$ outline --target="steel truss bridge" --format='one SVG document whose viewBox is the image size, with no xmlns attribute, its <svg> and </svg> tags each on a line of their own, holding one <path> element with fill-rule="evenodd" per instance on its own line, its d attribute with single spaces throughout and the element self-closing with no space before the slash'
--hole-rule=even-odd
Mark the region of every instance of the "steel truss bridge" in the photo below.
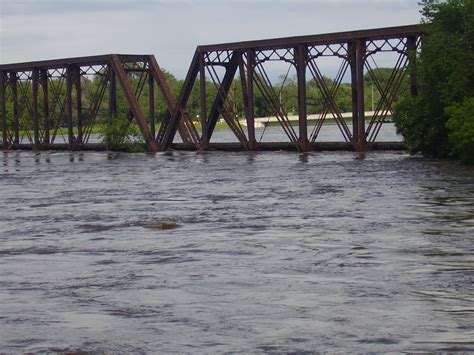
<svg viewBox="0 0 474 355">
<path fill-rule="evenodd" d="M 179 96 L 173 97 L 164 75 L 153 55 L 123 55 L 117 54 L 0 65 L 0 90 L 1 140 L 3 149 L 58 149 L 79 150 L 105 148 L 91 141 L 94 125 L 108 124 L 118 117 L 118 89 L 122 92 L 128 107 L 127 118 L 135 120 L 143 135 L 148 151 L 160 151 L 181 147 L 199 150 L 218 149 L 219 145 L 210 141 L 219 119 L 224 119 L 236 137 L 234 148 L 244 150 L 281 149 L 285 147 L 303 152 L 314 150 L 321 146 L 318 136 L 327 116 L 335 120 L 344 142 L 343 148 L 361 151 L 380 147 L 377 137 L 386 117 L 391 114 L 393 103 L 405 78 L 409 78 L 411 94 L 416 95 L 416 75 L 414 62 L 424 36 L 419 25 L 397 27 L 202 46 L 197 47 Z M 290 124 L 288 112 L 279 99 L 279 89 L 273 83 L 266 67 L 270 62 L 283 62 L 296 72 L 298 125 Z M 257 142 L 255 126 L 255 90 L 264 97 L 289 140 L 268 144 Z M 350 76 L 352 91 L 352 124 L 348 124 L 336 102 L 336 96 L 343 80 Z M 313 79 L 320 96 L 322 110 L 313 128 L 308 127 L 308 98 L 307 81 Z M 365 116 L 364 73 L 368 73 L 381 96 L 368 121 Z M 383 82 L 377 76 L 375 54 L 391 51 L 397 59 L 389 79 Z M 194 86 L 199 88 L 201 130 L 197 129 L 186 109 Z M 242 125 L 236 116 L 231 87 L 236 77 L 240 80 L 246 125 Z M 334 79 L 328 84 L 321 69 L 321 60 L 327 57 L 333 58 L 340 66 Z M 165 113 L 157 119 L 157 96 L 162 98 Z M 147 90 L 146 108 L 140 99 Z M 174 144 L 177 133 L 181 136 L 182 143 Z M 214 84 L 215 90 L 210 91 L 206 82 Z"/>
</svg>

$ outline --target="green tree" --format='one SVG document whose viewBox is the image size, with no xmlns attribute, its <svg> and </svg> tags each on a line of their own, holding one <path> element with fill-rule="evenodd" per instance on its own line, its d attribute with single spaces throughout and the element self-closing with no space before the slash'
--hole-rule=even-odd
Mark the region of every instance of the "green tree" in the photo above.
<svg viewBox="0 0 474 355">
<path fill-rule="evenodd" d="M 474 0 L 422 0 L 422 9 L 424 29 L 427 34 L 417 62 L 419 93 L 417 97 L 404 96 L 396 107 L 394 117 L 398 130 L 404 135 L 407 145 L 411 152 L 421 152 L 426 156 L 445 157 L 450 156 L 464 160 L 470 160 L 474 147 L 474 138 L 472 101 L 474 97 Z"/>
<path fill-rule="evenodd" d="M 474 163 L 474 97 L 471 97 L 460 104 L 448 107 L 447 111 L 450 117 L 447 123 L 447 126 L 450 131 L 449 137 L 449 141 L 452 147 L 452 152 L 464 162 Z"/>
</svg>

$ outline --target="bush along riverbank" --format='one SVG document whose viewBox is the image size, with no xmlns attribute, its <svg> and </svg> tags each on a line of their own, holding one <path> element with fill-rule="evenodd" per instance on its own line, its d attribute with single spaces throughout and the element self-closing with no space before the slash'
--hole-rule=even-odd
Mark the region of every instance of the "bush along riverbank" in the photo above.
<svg viewBox="0 0 474 355">
<path fill-rule="evenodd" d="M 444 158 L 454 158 L 466 163 L 474 164 L 474 0 L 450 0 L 444 1 L 422 0 L 423 23 L 426 34 L 421 51 L 411 69 L 417 72 L 418 88 L 418 95 L 413 97 L 406 95 L 401 98 L 396 105 L 393 119 L 399 132 L 404 136 L 408 150 L 413 153 L 420 152 L 426 156 Z"/>
</svg>

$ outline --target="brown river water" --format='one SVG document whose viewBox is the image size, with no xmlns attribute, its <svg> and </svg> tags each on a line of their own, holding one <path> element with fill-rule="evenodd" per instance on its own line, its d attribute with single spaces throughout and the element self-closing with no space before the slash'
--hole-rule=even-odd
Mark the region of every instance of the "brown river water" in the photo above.
<svg viewBox="0 0 474 355">
<path fill-rule="evenodd" d="M 154 154 L 32 152 L 0 152 L 0 351 L 5 353 L 82 351 L 91 352 L 181 352 L 202 353 L 227 352 L 306 352 L 311 351 L 350 352 L 474 351 L 474 168 L 455 163 L 407 156 L 404 152 L 372 152 L 363 157 L 354 153 L 336 152 L 303 154 L 283 152 L 251 153 L 217 153 L 173 152 Z"/>
</svg>

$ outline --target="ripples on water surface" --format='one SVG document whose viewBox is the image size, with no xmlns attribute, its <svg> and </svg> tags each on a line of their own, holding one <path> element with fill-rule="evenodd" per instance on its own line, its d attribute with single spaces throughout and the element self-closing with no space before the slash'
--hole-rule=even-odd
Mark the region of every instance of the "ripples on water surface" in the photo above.
<svg viewBox="0 0 474 355">
<path fill-rule="evenodd" d="M 165 352 L 360 351 L 474 350 L 473 240 L 474 232 L 474 169 L 451 163 L 412 158 L 402 153 L 369 153 L 364 160 L 351 153 L 317 153 L 306 155 L 279 152 L 254 154 L 238 153 L 168 153 L 164 154 L 50 153 L 13 152 L 0 154 L 0 349 L 7 352 L 30 351 L 161 351 Z"/>
</svg>

